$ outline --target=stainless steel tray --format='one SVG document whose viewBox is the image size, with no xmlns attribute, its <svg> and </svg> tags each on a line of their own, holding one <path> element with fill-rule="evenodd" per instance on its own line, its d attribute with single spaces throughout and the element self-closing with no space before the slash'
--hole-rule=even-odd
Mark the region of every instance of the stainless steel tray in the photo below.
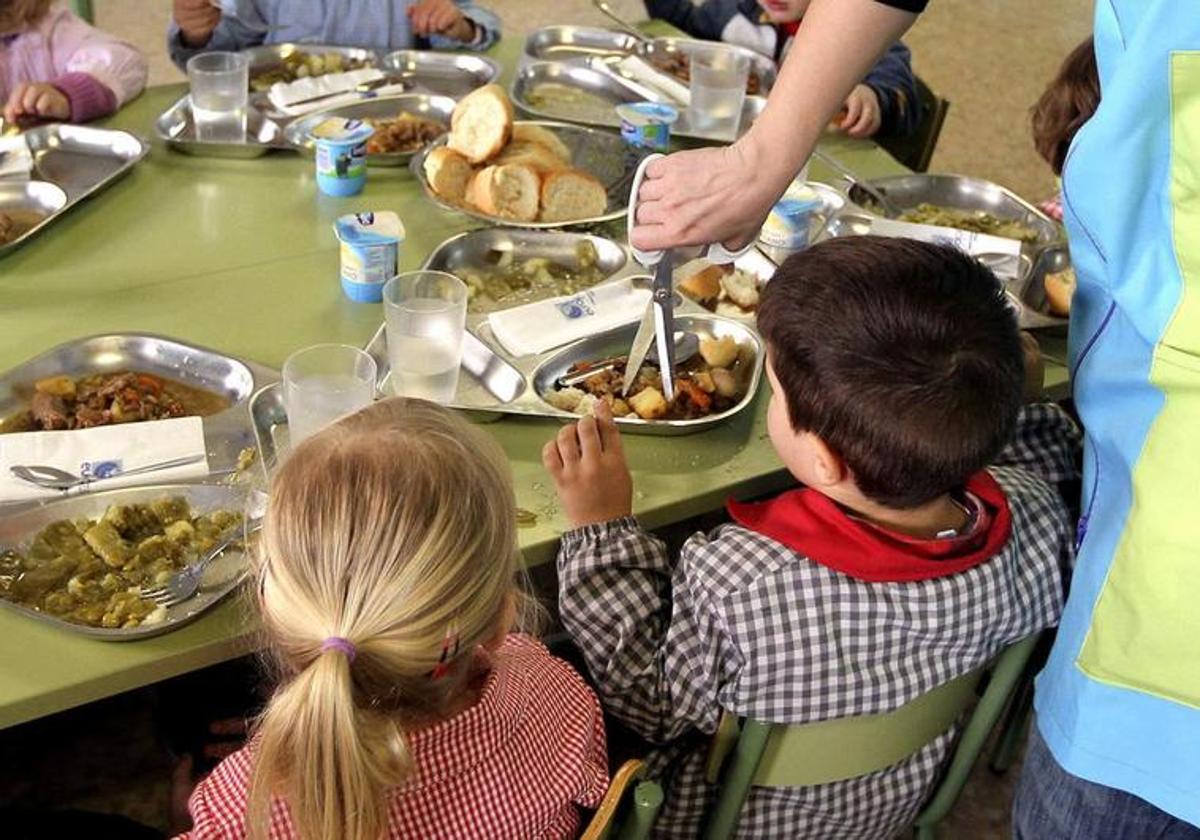
<svg viewBox="0 0 1200 840">
<path fill-rule="evenodd" d="M 26 191 L 26 198 L 34 198 L 35 206 L 48 207 L 60 204 L 58 196 L 51 190 L 31 185 L 39 181 L 49 182 L 60 188 L 67 198 L 42 224 L 13 242 L 0 247 L 0 256 L 18 247 L 67 210 L 100 191 L 125 174 L 149 152 L 149 146 L 136 136 L 124 131 L 66 124 L 50 124 L 27 130 L 23 135 L 33 157 L 33 166 L 29 184 L 22 182 L 5 183 L 4 190 Z M 35 197 L 29 194 L 30 186 Z"/>
<path fill-rule="evenodd" d="M 66 208 L 68 201 L 67 193 L 60 187 L 47 181 L 0 181 L 0 212 L 8 210 L 33 211 L 44 215 L 43 219 L 21 235 L 0 246 L 0 256 L 16 249 L 38 233 L 44 227 L 52 221 L 55 215 Z"/>
<path fill-rule="evenodd" d="M 577 62 L 551 61 L 528 62 L 517 71 L 511 86 L 511 99 L 522 112 L 542 119 L 563 120 L 599 127 L 620 128 L 621 122 L 614 109 L 619 104 L 643 101 L 644 97 L 633 88 L 625 86 L 620 77 L 599 72 Z M 601 99 L 610 106 L 604 111 L 586 106 L 561 105 L 534 105 L 529 98 L 537 86 L 548 83 L 557 84 L 582 90 Z M 680 116 L 671 129 L 673 136 L 721 142 L 728 142 L 734 139 L 728 135 L 692 126 L 685 107 L 679 106 Z M 747 96 L 743 105 L 742 118 L 738 128 L 739 136 L 745 133 L 765 108 L 766 98 Z"/>
<path fill-rule="evenodd" d="M 247 129 L 245 141 L 219 142 L 198 139 L 193 119 L 189 96 L 185 95 L 158 117 L 154 126 L 156 135 L 170 147 L 185 153 L 203 156 L 244 159 L 259 157 L 274 149 L 288 149 L 292 148 L 285 138 L 281 124 L 269 117 L 256 107 L 247 106 Z"/>
<path fill-rule="evenodd" d="M 476 88 L 494 81 L 499 76 L 500 66 L 492 59 L 477 54 L 419 50 L 401 50 L 389 53 L 383 58 L 382 66 L 389 76 L 412 84 L 417 91 L 460 98 Z"/>
<path fill-rule="evenodd" d="M 522 222 L 486 215 L 472 208 L 450 203 L 434 193 L 429 184 L 423 169 L 424 159 L 432 149 L 445 144 L 447 138 L 440 138 L 412 157 L 410 167 L 429 199 L 445 209 L 461 213 L 488 224 L 537 229 L 550 229 L 595 224 L 620 218 L 625 215 L 632 178 L 640 161 L 650 150 L 631 148 L 617 134 L 560 122 L 536 121 L 532 123 L 552 130 L 571 150 L 573 166 L 593 175 L 605 185 L 609 196 L 608 209 L 603 215 L 566 222 Z"/>
<path fill-rule="evenodd" d="M 27 406 L 27 395 L 34 381 L 44 377 L 64 374 L 73 376 L 133 369 L 163 376 L 225 396 L 232 403 L 229 409 L 202 419 L 210 470 L 215 472 L 235 468 L 241 451 L 256 445 L 247 412 L 248 400 L 255 390 L 280 378 L 277 372 L 252 362 L 246 362 L 210 349 L 158 335 L 128 333 L 92 336 L 65 343 L 35 357 L 0 375 L 0 415 L 5 417 Z M 154 474 L 147 474 L 147 481 L 155 481 Z"/>
<path fill-rule="evenodd" d="M 146 502 L 169 495 L 185 497 L 196 512 L 201 514 L 221 509 L 233 510 L 252 518 L 260 517 L 265 510 L 266 498 L 264 494 L 223 485 L 201 484 L 173 484 L 110 490 L 43 504 L 23 512 L 0 518 L 0 548 L 21 548 L 47 525 L 58 520 L 101 516 L 110 505 Z M 168 609 L 166 620 L 156 624 L 131 628 L 102 628 L 73 623 L 1 598 L 0 606 L 67 631 L 106 641 L 129 641 L 162 635 L 196 619 L 237 588 L 245 578 L 248 568 L 243 552 L 230 548 L 213 561 L 205 572 L 199 592 L 191 599 Z"/>
<path fill-rule="evenodd" d="M 1056 223 L 1032 205 L 1005 187 L 983 179 L 959 175 L 929 174 L 909 174 L 868 180 L 869 184 L 882 191 L 901 211 L 925 202 L 967 211 L 984 211 L 999 218 L 1016 221 L 1038 232 L 1038 242 L 1035 248 L 1063 240 L 1063 232 Z M 853 185 L 846 191 L 850 200 L 868 214 L 877 215 L 869 196 L 861 186 Z"/>
<path fill-rule="evenodd" d="M 1043 249 L 1039 252 L 1024 282 L 1012 286 L 1012 290 L 1022 304 L 1021 325 L 1023 329 L 1037 329 L 1065 331 L 1069 322 L 1069 318 L 1063 318 L 1050 314 L 1046 302 L 1044 282 L 1046 274 L 1061 271 L 1072 266 L 1067 244 L 1056 244 Z"/>
<path fill-rule="evenodd" d="M 332 116 L 359 119 L 388 119 L 397 117 L 401 112 L 442 122 L 449 130 L 450 119 L 457 102 L 451 97 L 414 93 L 394 96 L 374 98 L 313 113 L 296 119 L 287 125 L 284 131 L 284 138 L 289 145 L 306 155 L 314 155 L 315 145 L 310 136 L 311 130 L 322 121 Z M 416 152 L 411 151 L 402 153 L 370 154 L 366 158 L 369 164 L 383 166 L 405 166 Z"/>
<path fill-rule="evenodd" d="M 564 266 L 576 266 L 576 249 L 581 242 L 590 241 L 597 251 L 599 268 L 607 280 L 630 273 L 631 262 L 625 246 L 605 237 L 585 233 L 504 228 L 484 228 L 457 235 L 443 242 L 431 252 L 423 267 L 428 270 L 438 270 L 457 275 L 465 269 L 493 269 L 498 256 L 511 253 L 516 260 L 525 260 L 542 257 Z M 473 328 L 487 318 L 487 312 L 468 307 L 468 327 Z M 640 267 L 633 266 L 633 273 L 645 273 Z M 509 307 L 501 306 L 489 311 L 496 311 Z"/>
</svg>

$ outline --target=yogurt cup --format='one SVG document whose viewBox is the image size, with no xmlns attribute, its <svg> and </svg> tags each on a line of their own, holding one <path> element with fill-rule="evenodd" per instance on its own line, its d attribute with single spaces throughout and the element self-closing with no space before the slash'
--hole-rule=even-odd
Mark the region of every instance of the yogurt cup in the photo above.
<svg viewBox="0 0 1200 840">
<path fill-rule="evenodd" d="M 333 227 L 340 244 L 340 280 L 344 293 L 352 300 L 358 302 L 381 302 L 383 285 L 397 273 L 399 249 L 405 238 L 404 226 L 398 215 L 390 211 L 351 213 L 340 217 L 334 223 Z"/>
<path fill-rule="evenodd" d="M 665 152 L 669 149 L 671 125 L 679 119 L 679 111 L 673 107 L 665 104 L 647 102 L 617 105 L 615 109 L 621 121 L 621 136 L 631 145 Z"/>
<path fill-rule="evenodd" d="M 309 134 L 315 144 L 316 179 L 322 194 L 341 197 L 356 195 L 362 191 L 366 177 L 366 141 L 374 132 L 373 127 L 361 120 L 332 117 L 315 125 Z"/>
<path fill-rule="evenodd" d="M 794 184 L 774 206 L 760 232 L 759 241 L 770 247 L 792 251 L 801 250 L 809 246 L 812 217 L 823 209 L 822 197 L 814 190 L 802 184 Z"/>
</svg>

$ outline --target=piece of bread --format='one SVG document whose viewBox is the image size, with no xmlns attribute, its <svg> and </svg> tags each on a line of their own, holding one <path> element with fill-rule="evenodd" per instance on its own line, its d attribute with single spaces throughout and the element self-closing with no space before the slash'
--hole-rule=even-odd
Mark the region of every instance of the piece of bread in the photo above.
<svg viewBox="0 0 1200 840">
<path fill-rule="evenodd" d="M 430 151 L 423 163 L 424 172 L 431 188 L 439 196 L 454 203 L 462 203 L 465 199 L 467 188 L 475 173 L 466 158 L 457 151 L 443 146 L 439 146 Z"/>
<path fill-rule="evenodd" d="M 601 182 L 589 174 L 575 170 L 566 170 L 550 174 L 541 183 L 541 220 L 549 222 L 572 221 L 600 216 L 606 211 L 608 203 L 607 191 Z"/>
<path fill-rule="evenodd" d="M 448 146 L 459 152 L 472 164 L 484 163 L 494 157 L 504 148 L 511 136 L 513 121 L 513 106 L 503 88 L 495 84 L 489 84 L 470 93 L 459 102 L 452 115 Z"/>
<path fill-rule="evenodd" d="M 513 139 L 493 161 L 497 164 L 520 164 L 528 166 L 541 177 L 569 168 L 567 164 L 545 146 L 535 142 Z"/>
<path fill-rule="evenodd" d="M 736 304 L 746 310 L 752 310 L 757 307 L 760 299 L 757 277 L 749 272 L 737 270 L 721 278 L 721 285 L 727 297 Z"/>
<path fill-rule="evenodd" d="M 532 221 L 537 217 L 539 180 L 535 172 L 527 166 L 515 164 L 489 166 L 479 172 L 468 187 L 467 200 L 483 213 L 493 216 L 520 221 Z"/>
<path fill-rule="evenodd" d="M 1071 302 L 1076 286 L 1076 278 L 1073 268 L 1068 268 L 1056 273 L 1047 273 L 1044 278 L 1044 285 L 1045 295 L 1049 311 L 1053 315 L 1064 318 L 1069 316 Z"/>
<path fill-rule="evenodd" d="M 721 292 L 721 279 L 724 272 L 721 266 L 699 261 L 695 270 L 689 273 L 677 282 L 677 287 L 680 292 L 702 304 L 715 304 Z"/>
<path fill-rule="evenodd" d="M 572 159 L 571 151 L 563 141 L 551 130 L 543 126 L 527 123 L 515 123 L 512 130 L 512 141 L 530 142 L 543 146 L 566 164 L 570 164 Z"/>
</svg>

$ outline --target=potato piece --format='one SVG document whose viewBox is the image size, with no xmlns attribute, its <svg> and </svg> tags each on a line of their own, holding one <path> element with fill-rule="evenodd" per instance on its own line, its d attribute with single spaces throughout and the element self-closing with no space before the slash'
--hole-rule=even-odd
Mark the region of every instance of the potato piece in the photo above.
<svg viewBox="0 0 1200 840">
<path fill-rule="evenodd" d="M 737 396 L 738 390 L 738 385 L 736 377 L 729 371 L 723 368 L 715 368 L 710 371 L 711 377 L 716 390 L 716 393 L 722 397 L 731 398 Z"/>
<path fill-rule="evenodd" d="M 648 420 L 660 419 L 668 413 L 669 406 L 661 392 L 654 387 L 647 387 L 628 399 L 628 404 L 641 419 Z"/>
<path fill-rule="evenodd" d="M 552 406 L 562 411 L 571 412 L 575 412 L 584 395 L 583 391 L 574 387 L 570 387 L 559 390 L 549 392 L 545 394 L 545 400 Z"/>
<path fill-rule="evenodd" d="M 164 529 L 164 534 L 166 538 L 177 544 L 182 546 L 191 542 L 195 534 L 195 530 L 190 521 L 185 519 L 168 524 Z"/>
<path fill-rule="evenodd" d="M 699 351 L 704 361 L 714 368 L 724 368 L 732 364 L 738 358 L 738 344 L 731 336 L 724 336 L 717 339 L 702 337 L 699 343 Z"/>
<path fill-rule="evenodd" d="M 76 385 L 74 380 L 67 376 L 57 376 L 41 379 L 35 383 L 34 388 L 38 392 L 60 397 L 74 398 L 76 394 Z"/>
<path fill-rule="evenodd" d="M 619 398 L 614 398 L 612 401 L 611 406 L 614 417 L 625 417 L 632 413 L 632 410 L 626 400 Z"/>
<path fill-rule="evenodd" d="M 84 534 L 84 539 L 92 550 L 103 559 L 108 566 L 118 569 L 128 563 L 134 553 L 123 539 L 115 527 L 108 522 L 100 521 Z"/>
<path fill-rule="evenodd" d="M 707 394 L 712 394 L 715 390 L 715 385 L 711 374 L 706 371 L 699 371 L 691 375 L 691 379 L 694 384 Z"/>
<path fill-rule="evenodd" d="M 150 509 L 164 525 L 181 521 L 187 521 L 191 515 L 190 507 L 186 499 L 180 495 L 153 500 L 149 505 Z"/>
</svg>

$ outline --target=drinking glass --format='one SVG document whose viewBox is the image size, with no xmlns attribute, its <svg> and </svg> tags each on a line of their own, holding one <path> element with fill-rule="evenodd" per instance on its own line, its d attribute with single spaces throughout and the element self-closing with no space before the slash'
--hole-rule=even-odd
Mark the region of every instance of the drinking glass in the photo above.
<svg viewBox="0 0 1200 840">
<path fill-rule="evenodd" d="M 692 128 L 724 138 L 736 139 L 744 103 L 749 72 L 749 58 L 744 54 L 727 49 L 709 48 L 693 52 L 690 57 L 690 101 L 688 115 Z"/>
<path fill-rule="evenodd" d="M 198 140 L 220 142 L 240 142 L 245 139 L 248 90 L 249 58 L 243 54 L 228 52 L 208 52 L 193 56 L 187 63 L 193 119 Z"/>
<path fill-rule="evenodd" d="M 440 403 L 452 402 L 455 394 L 461 361 L 468 288 L 454 275 L 436 271 L 414 271 L 400 274 L 390 280 L 383 289 L 388 355 L 394 392 L 398 395 L 421 398 Z"/>
<path fill-rule="evenodd" d="M 306 438 L 336 420 L 370 405 L 374 397 L 377 373 L 376 361 L 362 350 L 348 345 L 323 344 L 297 351 L 286 360 L 282 371 L 286 412 L 288 419 L 290 442 L 293 447 Z"/>
</svg>

